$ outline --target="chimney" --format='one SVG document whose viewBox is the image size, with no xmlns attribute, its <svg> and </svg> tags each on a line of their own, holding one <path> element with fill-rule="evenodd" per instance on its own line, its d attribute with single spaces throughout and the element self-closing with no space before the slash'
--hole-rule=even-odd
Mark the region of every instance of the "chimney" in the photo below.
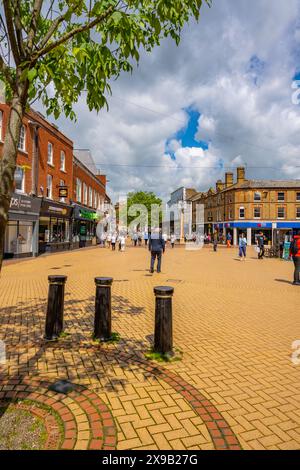
<svg viewBox="0 0 300 470">
<path fill-rule="evenodd" d="M 245 181 L 245 167 L 238 167 L 237 170 L 237 183 L 241 183 Z"/>
<path fill-rule="evenodd" d="M 225 174 L 225 187 L 227 188 L 233 185 L 233 173 L 229 172 L 228 172 L 226 173 Z"/>
<path fill-rule="evenodd" d="M 223 190 L 224 188 L 224 183 L 220 180 L 219 179 L 216 183 L 216 191 L 219 192 Z"/>
</svg>

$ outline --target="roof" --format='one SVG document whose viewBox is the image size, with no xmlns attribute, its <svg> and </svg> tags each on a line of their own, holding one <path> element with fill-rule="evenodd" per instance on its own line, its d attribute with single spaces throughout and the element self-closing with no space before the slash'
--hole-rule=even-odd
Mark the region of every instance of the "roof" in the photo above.
<svg viewBox="0 0 300 470">
<path fill-rule="evenodd" d="M 259 189 L 260 188 L 271 188 L 269 189 L 276 188 L 280 189 L 291 188 L 299 188 L 300 190 L 300 179 L 296 180 L 247 180 L 237 185 L 238 188 L 246 189 L 247 188 L 255 188 Z"/>
<path fill-rule="evenodd" d="M 97 169 L 90 150 L 88 149 L 74 149 L 74 155 L 89 171 L 95 175 L 97 174 Z"/>
</svg>

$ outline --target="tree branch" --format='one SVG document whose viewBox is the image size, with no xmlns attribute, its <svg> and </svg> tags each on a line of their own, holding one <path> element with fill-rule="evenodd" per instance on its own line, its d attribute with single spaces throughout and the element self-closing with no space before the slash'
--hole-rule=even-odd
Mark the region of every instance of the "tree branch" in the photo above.
<svg viewBox="0 0 300 470">
<path fill-rule="evenodd" d="M 6 19 L 7 30 L 9 39 L 11 46 L 14 59 L 17 66 L 20 64 L 20 54 L 17 43 L 14 28 L 11 9 L 10 1 L 8 0 L 3 2 L 4 6 L 4 10 Z"/>
<path fill-rule="evenodd" d="M 25 55 L 25 51 L 23 38 L 22 34 L 23 26 L 21 20 L 20 6 L 20 2 L 21 1 L 17 0 L 14 3 L 14 18 L 16 34 L 18 47 L 20 52 L 21 58 L 24 59 Z"/>
<path fill-rule="evenodd" d="M 38 18 L 39 18 L 43 3 L 43 0 L 35 0 L 34 6 L 32 12 L 32 18 L 30 24 L 28 37 L 27 41 L 26 48 L 27 53 L 31 54 L 33 47 L 33 41 L 37 30 L 37 26 Z"/>
<path fill-rule="evenodd" d="M 75 28 L 62 36 L 56 41 L 41 49 L 34 54 L 31 63 L 32 64 L 36 63 L 37 60 L 57 47 L 71 39 L 78 34 L 87 31 L 91 29 L 98 24 L 104 21 L 115 11 L 116 6 L 110 6 L 107 10 L 92 21 L 83 25 L 79 27 Z"/>
</svg>

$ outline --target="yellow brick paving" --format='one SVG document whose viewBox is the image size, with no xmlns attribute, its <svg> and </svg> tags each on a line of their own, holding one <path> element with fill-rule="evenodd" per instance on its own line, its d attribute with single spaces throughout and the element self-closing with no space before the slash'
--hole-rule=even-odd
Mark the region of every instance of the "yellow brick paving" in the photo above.
<svg viewBox="0 0 300 470">
<path fill-rule="evenodd" d="M 157 285 L 171 285 L 176 287 L 173 302 L 174 324 L 174 344 L 184 352 L 182 361 L 173 363 L 166 366 L 204 394 L 225 418 L 244 449 L 300 449 L 300 367 L 291 362 L 292 342 L 300 338 L 300 289 L 288 283 L 292 278 L 292 263 L 271 259 L 258 261 L 253 250 L 249 249 L 247 262 L 238 262 L 236 250 L 221 249 L 215 254 L 209 248 L 190 252 L 178 247 L 173 250 L 168 248 L 163 258 L 163 273 L 150 276 L 147 270 L 149 263 L 149 252 L 143 248 L 128 248 L 125 254 L 97 248 L 52 255 L 4 266 L 0 282 L 0 338 L 6 342 L 8 361 L 2 369 L 11 376 L 26 374 L 68 379 L 87 386 L 98 394 L 111 410 L 118 430 L 118 449 L 213 449 L 213 444 L 205 424 L 186 400 L 167 383 L 132 363 L 121 366 L 104 352 L 108 350 L 134 352 L 147 350 L 152 339 L 154 322 L 154 302 L 153 287 Z M 94 309 L 95 276 L 113 276 L 113 331 L 120 333 L 122 339 L 118 344 L 101 346 L 98 354 L 91 345 Z M 42 346 L 49 274 L 64 274 L 68 276 L 65 301 L 65 329 L 70 335 L 55 345 L 46 348 Z M 84 437 L 87 430 L 85 418 L 77 418 L 79 429 Z"/>
</svg>

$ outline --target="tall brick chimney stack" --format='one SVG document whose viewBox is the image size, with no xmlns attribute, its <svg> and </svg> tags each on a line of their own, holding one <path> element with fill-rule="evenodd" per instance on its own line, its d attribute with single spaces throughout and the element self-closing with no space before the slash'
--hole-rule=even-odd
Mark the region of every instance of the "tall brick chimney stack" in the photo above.
<svg viewBox="0 0 300 470">
<path fill-rule="evenodd" d="M 237 170 L 237 183 L 241 183 L 245 181 L 245 167 L 238 167 Z"/>
<path fill-rule="evenodd" d="M 227 188 L 233 185 L 234 184 L 233 182 L 233 178 L 234 176 L 232 172 L 229 172 L 225 173 L 225 187 Z"/>
</svg>

